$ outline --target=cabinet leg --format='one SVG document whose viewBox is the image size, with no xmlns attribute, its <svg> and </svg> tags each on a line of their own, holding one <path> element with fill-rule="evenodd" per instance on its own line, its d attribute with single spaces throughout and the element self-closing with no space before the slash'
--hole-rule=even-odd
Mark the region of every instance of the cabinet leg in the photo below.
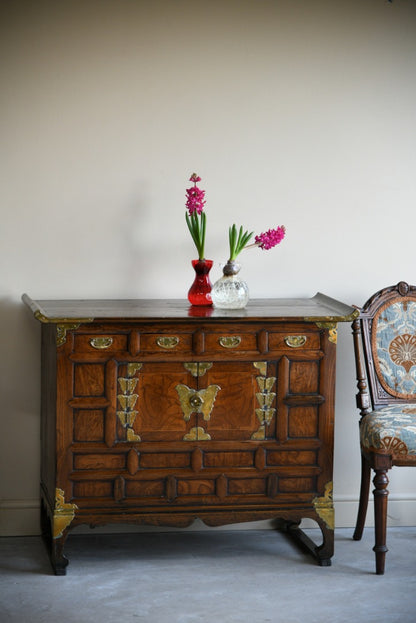
<svg viewBox="0 0 416 623">
<path fill-rule="evenodd" d="M 334 554 L 334 529 L 330 528 L 324 523 L 319 523 L 320 528 L 322 533 L 323 541 L 321 545 L 316 548 L 316 555 L 320 566 L 331 566 L 331 559 Z"/>
<path fill-rule="evenodd" d="M 64 545 L 66 538 L 66 534 L 61 537 L 53 539 L 51 545 L 50 558 L 51 562 L 55 575 L 60 576 L 66 575 L 66 568 L 68 564 L 68 560 L 63 553 Z"/>
<path fill-rule="evenodd" d="M 318 522 L 323 538 L 323 543 L 319 546 L 308 536 L 304 532 L 299 526 L 301 521 L 287 521 L 283 523 L 285 532 L 294 540 L 294 542 L 298 545 L 306 552 L 314 556 L 320 566 L 331 566 L 331 558 L 334 552 L 334 530 L 330 529 L 322 522 Z"/>
<path fill-rule="evenodd" d="M 40 516 L 41 534 L 46 544 L 50 540 L 52 535 L 51 530 L 51 524 L 46 505 L 43 498 L 41 498 L 40 511 Z"/>
<path fill-rule="evenodd" d="M 63 553 L 64 546 L 68 531 L 64 531 L 61 536 L 57 538 L 53 538 L 52 533 L 52 523 L 47 511 L 46 506 L 43 500 L 41 500 L 41 525 L 42 537 L 48 552 L 48 553 L 54 574 L 58 576 L 66 575 L 66 568 L 68 564 L 68 560 Z"/>
</svg>

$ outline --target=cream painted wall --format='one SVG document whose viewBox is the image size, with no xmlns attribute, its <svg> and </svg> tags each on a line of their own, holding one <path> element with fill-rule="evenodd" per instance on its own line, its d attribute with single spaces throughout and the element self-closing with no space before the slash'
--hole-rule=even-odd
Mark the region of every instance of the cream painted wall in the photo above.
<svg viewBox="0 0 416 623">
<path fill-rule="evenodd" d="M 190 260 L 196 255 L 184 222 L 184 192 L 190 172 L 197 171 L 206 190 L 208 223 L 206 254 L 218 263 L 227 259 L 227 228 L 234 220 L 259 232 L 281 223 L 287 226 L 287 239 L 269 254 L 249 250 L 242 259 L 252 297 L 313 296 L 317 290 L 358 306 L 376 289 L 403 279 L 415 284 L 416 166 L 416 4 L 411 0 L 254 0 L 173 0 L 17 1 L 1 4 L 1 229 L 0 327 L 1 337 L 0 534 L 33 534 L 38 532 L 40 329 L 19 300 L 25 290 L 34 298 L 184 297 L 192 279 Z M 338 355 L 335 478 L 337 526 L 354 523 L 359 482 L 358 419 L 350 326 L 340 326 Z M 392 470 L 390 523 L 416 524 L 416 490 L 410 469 Z"/>
</svg>

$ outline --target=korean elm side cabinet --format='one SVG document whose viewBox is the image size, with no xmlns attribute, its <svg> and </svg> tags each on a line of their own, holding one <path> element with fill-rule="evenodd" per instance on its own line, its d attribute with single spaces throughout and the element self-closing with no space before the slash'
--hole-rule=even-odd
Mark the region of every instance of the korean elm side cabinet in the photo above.
<svg viewBox="0 0 416 623">
<path fill-rule="evenodd" d="M 22 298 L 42 324 L 41 507 L 42 532 L 47 542 L 54 573 L 64 576 L 68 562 L 63 552 L 68 530 L 81 524 L 133 523 L 185 527 L 198 518 L 210 526 L 273 518 L 316 557 L 320 565 L 330 565 L 333 548 L 334 515 L 332 489 L 336 331 L 338 321 L 350 321 L 357 315 L 354 309 L 319 293 L 310 299 L 252 300 L 246 309 L 236 311 L 189 307 L 186 301 L 160 300 L 34 301 L 24 294 Z M 318 547 L 299 528 L 302 517 L 316 520 L 324 538 Z"/>
</svg>

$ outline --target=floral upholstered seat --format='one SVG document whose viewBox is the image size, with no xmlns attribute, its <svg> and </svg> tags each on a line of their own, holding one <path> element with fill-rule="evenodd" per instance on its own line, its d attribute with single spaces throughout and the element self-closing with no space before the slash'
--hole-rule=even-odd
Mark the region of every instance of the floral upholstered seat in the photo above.
<svg viewBox="0 0 416 623">
<path fill-rule="evenodd" d="M 353 323 L 354 345 L 358 384 L 357 405 L 361 412 L 360 429 L 360 439 L 362 462 L 362 474 L 359 509 L 354 539 L 359 540 L 363 533 L 368 502 L 371 469 L 375 471 L 374 488 L 376 574 L 384 573 L 385 555 L 387 551 L 386 540 L 388 485 L 387 471 L 394 465 L 416 466 L 416 287 L 400 281 L 396 286 L 390 286 L 375 293 L 366 303 Z"/>
<path fill-rule="evenodd" d="M 362 447 L 368 449 L 385 450 L 398 457 L 404 458 L 408 455 L 412 455 L 416 456 L 416 402 L 402 405 L 398 404 L 392 404 L 378 410 L 368 413 L 363 420 L 360 427 L 360 439 Z"/>
</svg>

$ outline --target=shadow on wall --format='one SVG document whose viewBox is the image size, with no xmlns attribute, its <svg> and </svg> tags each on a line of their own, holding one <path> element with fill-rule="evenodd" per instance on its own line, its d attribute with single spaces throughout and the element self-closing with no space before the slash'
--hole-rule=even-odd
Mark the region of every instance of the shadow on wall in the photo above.
<svg viewBox="0 0 416 623">
<path fill-rule="evenodd" d="M 0 342 L 1 346 L 0 371 L 1 410 L 0 415 L 1 428 L 0 441 L 0 473 L 8 475 L 0 480 L 0 498 L 11 500 L 29 498 L 33 499 L 38 497 L 40 453 L 40 326 L 22 302 L 15 302 L 3 298 L 0 302 Z"/>
</svg>

